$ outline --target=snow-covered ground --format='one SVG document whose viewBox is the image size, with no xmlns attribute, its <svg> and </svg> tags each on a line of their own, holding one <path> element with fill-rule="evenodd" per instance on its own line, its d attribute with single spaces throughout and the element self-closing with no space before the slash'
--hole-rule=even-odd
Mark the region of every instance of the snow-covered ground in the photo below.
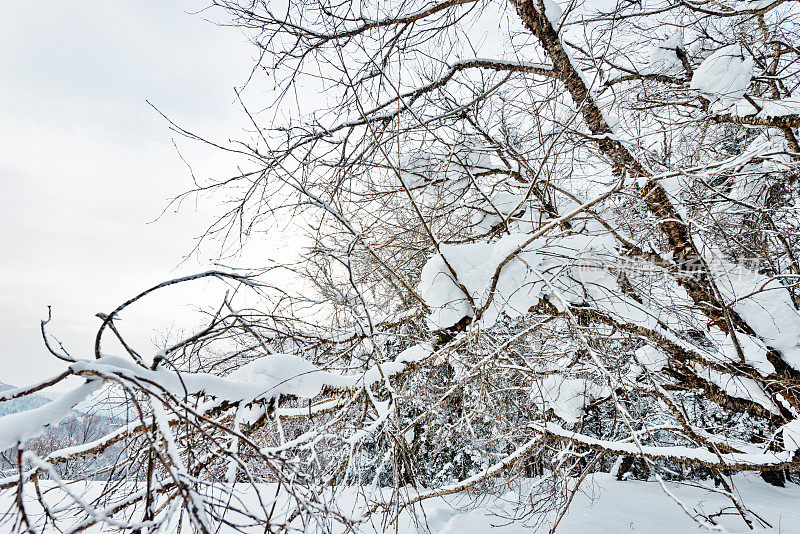
<svg viewBox="0 0 800 534">
<path fill-rule="evenodd" d="M 671 497 L 666 495 L 657 482 L 631 481 L 619 482 L 608 474 L 596 474 L 587 478 L 574 498 L 569 511 L 556 529 L 559 534 L 615 534 L 624 533 L 675 534 L 704 532 Z M 429 532 L 437 534 L 517 534 L 550 531 L 555 514 L 528 518 L 528 522 L 509 522 L 508 516 L 515 508 L 511 503 L 518 494 L 513 492 L 507 495 L 509 501 L 495 497 L 475 500 L 475 496 L 458 495 L 424 501 L 424 505 L 416 507 L 414 515 L 404 511 L 398 524 L 385 524 L 377 514 L 371 521 L 359 525 L 359 532 L 367 534 L 387 532 L 410 534 Z M 734 481 L 738 494 L 753 513 L 754 530 L 750 530 L 742 519 L 734 513 L 729 500 L 715 492 L 687 484 L 667 483 L 667 489 L 691 512 L 709 516 L 724 510 L 724 515 L 716 517 L 723 533 L 765 532 L 791 534 L 800 533 L 800 486 L 791 484 L 784 488 L 771 487 L 755 475 L 736 475 Z M 341 512 L 351 516 L 358 516 L 364 502 L 356 489 L 347 488 L 339 492 L 336 501 Z M 252 503 L 254 514 L 258 508 L 253 490 L 241 496 L 245 502 Z M 1 503 L 3 512 L 13 506 L 13 494 L 5 494 Z M 103 485 L 94 482 L 88 493 L 97 495 Z M 11 528 L 11 523 L 4 521 L 0 526 L 0 530 Z M 29 510 L 35 514 L 37 507 L 29 502 Z M 270 487 L 264 487 L 262 497 L 270 493 Z M 264 532 L 262 526 L 247 531 Z M 111 526 L 107 531 L 119 531 Z M 164 530 L 171 533 L 173 527 Z M 98 532 L 95 528 L 87 532 Z"/>
<path fill-rule="evenodd" d="M 597 474 L 586 479 L 576 495 L 568 512 L 557 527 L 557 534 L 614 534 L 625 533 L 670 534 L 696 533 L 703 530 L 665 493 L 657 482 L 631 481 L 619 482 L 608 474 Z M 489 532 L 500 534 L 517 534 L 549 531 L 555 516 L 547 516 L 536 529 L 530 519 L 527 526 L 521 522 L 509 523 L 502 512 L 509 512 L 512 507 L 497 500 L 470 510 L 458 506 L 460 498 L 429 501 L 424 508 L 430 532 L 441 534 L 479 534 Z M 800 533 L 800 486 L 790 484 L 785 488 L 772 487 L 754 476 L 736 476 L 734 480 L 744 503 L 761 518 L 770 524 L 772 528 L 754 525 L 754 532 Z M 667 487 L 690 511 L 712 514 L 724 508 L 733 513 L 730 500 L 717 493 L 683 484 L 667 483 Z M 724 515 L 718 522 L 730 533 L 752 532 L 738 515 Z M 409 521 L 398 532 L 410 533 L 425 532 Z"/>
</svg>

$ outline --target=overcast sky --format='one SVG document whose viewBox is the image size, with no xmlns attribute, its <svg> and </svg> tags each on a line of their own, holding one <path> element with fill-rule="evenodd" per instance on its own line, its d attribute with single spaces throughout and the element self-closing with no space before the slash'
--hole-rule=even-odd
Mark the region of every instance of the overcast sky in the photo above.
<svg viewBox="0 0 800 534">
<path fill-rule="evenodd" d="M 48 376 L 60 369 L 57 362 L 45 352 L 37 329 L 49 303 L 54 308 L 52 330 L 76 357 L 91 357 L 93 335 L 100 321 L 93 314 L 110 310 L 137 292 L 163 280 L 207 268 L 200 259 L 179 263 L 210 218 L 207 209 L 189 206 L 152 224 L 170 197 L 190 187 L 190 177 L 170 141 L 175 135 L 145 101 L 149 100 L 182 125 L 224 138 L 235 137 L 245 123 L 234 102 L 233 86 L 241 85 L 248 75 L 254 51 L 240 32 L 231 28 L 220 28 L 189 12 L 204 6 L 201 2 L 169 0 L 0 0 L 0 222 L 0 381 L 19 385 Z M 196 297 L 216 295 L 208 283 L 145 303 L 119 325 L 138 343 L 151 346 L 152 328 L 168 328 L 188 302 L 204 303 Z M 186 148 L 195 169 L 207 174 L 224 168 L 221 158 L 208 151 Z"/>
</svg>

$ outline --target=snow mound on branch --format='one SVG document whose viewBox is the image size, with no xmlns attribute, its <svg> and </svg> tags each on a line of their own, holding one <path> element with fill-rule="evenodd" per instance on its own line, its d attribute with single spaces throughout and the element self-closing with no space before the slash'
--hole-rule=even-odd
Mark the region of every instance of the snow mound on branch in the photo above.
<svg viewBox="0 0 800 534">
<path fill-rule="evenodd" d="M 431 345 L 424 343 L 404 349 L 394 360 L 374 365 L 362 373 L 342 374 L 325 370 L 299 356 L 288 354 L 273 354 L 251 361 L 224 377 L 205 373 L 176 372 L 171 369 L 160 367 L 154 370 L 144 368 L 127 359 L 111 356 L 104 356 L 97 360 L 81 361 L 71 365 L 74 372 L 90 372 L 105 376 L 115 376 L 138 381 L 146 380 L 178 398 L 193 396 L 211 397 L 219 401 L 244 404 L 286 396 L 293 396 L 301 398 L 312 398 L 320 394 L 325 387 L 340 388 L 353 388 L 364 387 L 404 371 L 409 364 L 422 360 L 433 353 Z"/>
<path fill-rule="evenodd" d="M 154 370 L 143 368 L 126 359 L 113 356 L 104 356 L 97 360 L 80 362 L 70 365 L 73 370 L 79 372 L 94 372 L 104 376 L 121 376 L 128 379 L 140 380 L 145 379 L 179 398 L 195 395 L 213 397 L 221 401 L 245 403 L 287 395 L 309 398 L 318 394 L 324 386 L 347 387 L 354 383 L 354 378 L 325 371 L 297 356 L 282 354 L 274 354 L 250 362 L 227 377 L 204 373 L 178 373 L 165 367 L 159 367 Z"/>
<path fill-rule="evenodd" d="M 553 27 L 556 27 L 560 19 L 563 14 L 563 10 L 559 4 L 552 0 L 543 0 L 545 12 L 545 16 Z M 532 5 L 539 12 L 538 0 L 533 0 Z"/>
<path fill-rule="evenodd" d="M 401 363 L 413 363 L 418 362 L 430 356 L 433 352 L 432 344 L 427 343 L 422 343 L 407 348 L 397 355 L 394 362 Z"/>
<path fill-rule="evenodd" d="M 682 73 L 684 69 L 683 64 L 677 54 L 676 49 L 684 49 L 683 40 L 683 36 L 681 31 L 677 31 L 664 41 L 656 46 L 652 49 L 650 60 L 646 72 L 649 74 L 661 74 L 674 75 Z"/>
<path fill-rule="evenodd" d="M 474 317 L 476 310 L 482 310 L 481 322 L 486 327 L 494 326 L 502 313 L 514 319 L 526 313 L 543 298 L 550 300 L 556 307 L 564 308 L 560 297 L 554 297 L 554 291 L 570 302 L 581 302 L 585 297 L 586 286 L 616 288 L 616 278 L 604 268 L 616 258 L 612 245 L 604 236 L 570 235 L 548 240 L 540 238 L 528 244 L 519 253 L 514 252 L 531 238 L 529 234 L 513 233 L 493 243 L 476 243 L 440 246 L 440 253 L 431 257 L 422 269 L 419 291 L 432 311 L 427 319 L 429 327 L 433 329 L 449 328 L 465 317 Z"/>
<path fill-rule="evenodd" d="M 795 419 L 783 426 L 781 430 L 785 449 L 793 452 L 800 449 L 800 419 Z"/>
<path fill-rule="evenodd" d="M 195 397 L 214 399 L 204 404 L 203 409 L 208 409 L 226 402 L 246 407 L 239 415 L 239 420 L 247 422 L 255 420 L 263 414 L 265 402 L 285 395 L 308 399 L 318 396 L 325 387 L 345 389 L 365 387 L 405 371 L 409 365 L 424 359 L 433 353 L 432 346 L 426 342 L 409 347 L 399 353 L 394 360 L 371 366 L 362 373 L 344 374 L 327 371 L 299 356 L 288 354 L 273 354 L 251 361 L 224 377 L 205 373 L 178 372 L 162 366 L 153 369 L 145 368 L 128 359 L 107 355 L 95 360 L 81 360 L 69 366 L 75 374 L 88 373 L 121 381 L 151 384 L 154 389 L 180 399 Z M 85 384 L 40 407 L 0 417 L 0 452 L 37 436 L 48 425 L 58 423 L 69 415 L 75 407 L 102 387 L 102 380 L 91 380 Z"/>
<path fill-rule="evenodd" d="M 389 377 L 400 373 L 404 371 L 409 363 L 414 363 L 422 360 L 432 354 L 433 350 L 431 344 L 425 343 L 407 348 L 396 357 L 394 361 L 386 362 L 373 366 L 369 369 L 360 377 L 356 378 L 356 385 L 360 385 L 367 386 L 379 382 L 385 377 Z"/>
<path fill-rule="evenodd" d="M 762 160 L 762 168 L 767 172 L 784 172 L 796 165 L 790 155 L 785 136 L 781 133 L 775 131 L 765 130 L 748 146 L 748 151 L 754 152 L 758 149 L 759 156 Z M 764 184 L 761 180 L 754 180 L 753 188 L 761 186 L 761 190 L 754 190 L 748 191 L 751 198 L 754 197 L 759 198 L 757 195 L 763 194 Z M 749 181 L 738 181 L 737 185 L 740 190 L 745 190 Z M 800 101 L 796 101 L 793 112 L 800 115 Z M 766 103 L 761 114 L 766 116 L 768 106 Z M 742 196 L 741 199 L 747 201 L 746 197 Z"/>
<path fill-rule="evenodd" d="M 485 257 L 491 254 L 492 246 L 483 242 L 461 245 L 441 245 L 440 249 L 441 253 L 434 256 L 426 262 L 421 272 L 421 280 L 419 284 L 419 290 L 431 310 L 428 320 L 429 327 L 437 329 L 445 328 L 455 324 L 463 318 L 474 316 L 469 302 L 462 290 L 458 287 L 458 283 L 463 284 L 470 294 L 480 291 L 484 284 L 485 279 L 491 276 L 489 263 L 485 261 Z M 457 281 L 444 261 L 445 256 L 456 274 Z M 474 287 L 468 286 L 471 281 Z"/>
<path fill-rule="evenodd" d="M 738 342 L 745 363 L 756 369 L 763 377 L 775 372 L 774 366 L 768 361 L 767 354 L 767 349 L 762 341 L 752 336 L 742 333 L 736 333 L 736 342 Z M 731 336 L 728 335 L 718 329 L 714 328 L 709 330 L 707 334 L 716 347 L 720 355 L 724 361 L 736 363 L 741 361 L 738 351 Z"/>
<path fill-rule="evenodd" d="M 727 107 L 742 99 L 752 77 L 754 64 L 753 58 L 743 52 L 741 45 L 737 44 L 721 48 L 713 53 L 700 64 L 695 71 L 691 81 L 690 87 L 703 93 L 712 100 L 712 104 L 717 104 L 722 107 Z"/>
<path fill-rule="evenodd" d="M 479 211 L 473 216 L 473 221 L 476 225 L 479 232 L 484 233 L 489 231 L 507 218 L 510 222 L 512 218 L 520 216 L 527 212 L 530 207 L 524 196 L 510 193 L 500 192 L 491 198 L 490 202 L 484 202 L 478 207 Z"/>
<path fill-rule="evenodd" d="M 352 384 L 352 380 L 346 377 L 325 371 L 308 361 L 298 356 L 286 354 L 274 354 L 253 361 L 236 370 L 225 378 L 227 380 L 244 384 L 257 384 L 266 391 L 284 394 L 289 394 L 303 398 L 312 398 L 319 394 L 324 386 L 347 386 Z"/>
<path fill-rule="evenodd" d="M 576 423 L 580 420 L 583 413 L 583 409 L 587 404 L 610 394 L 609 388 L 581 378 L 570 378 L 560 375 L 548 375 L 543 379 L 541 384 L 538 388 L 534 387 L 530 397 L 534 399 L 541 399 L 547 407 L 552 409 L 556 416 L 569 423 Z"/>
<path fill-rule="evenodd" d="M 756 381 L 745 377 L 735 376 L 717 371 L 713 369 L 706 368 L 699 364 L 694 364 L 694 368 L 697 375 L 721 388 L 724 392 L 733 397 L 750 400 L 759 404 L 773 414 L 780 415 L 780 411 L 776 405 L 772 402 Z"/>
<path fill-rule="evenodd" d="M 800 101 L 796 98 L 772 99 L 761 97 L 753 96 L 748 99 L 753 101 L 743 100 L 739 101 L 731 111 L 734 116 L 742 117 L 753 116 L 767 120 L 777 118 L 797 115 L 800 114 Z M 765 131 L 761 135 L 768 135 L 769 131 Z"/>
<path fill-rule="evenodd" d="M 764 362 L 766 358 L 761 352 L 761 347 L 768 346 L 779 351 L 784 361 L 795 369 L 800 370 L 800 313 L 795 309 L 790 293 L 779 280 L 759 273 L 744 266 L 726 261 L 721 253 L 705 243 L 702 252 L 722 295 L 755 332 L 761 341 L 752 340 L 759 350 L 746 354 L 746 361 L 760 370 L 770 370 Z"/>
<path fill-rule="evenodd" d="M 632 366 L 628 374 L 628 378 L 634 380 L 644 374 L 645 370 L 652 372 L 657 372 L 667 366 L 668 362 L 668 357 L 661 351 L 649 345 L 645 345 L 634 351 L 635 362 Z"/>
</svg>

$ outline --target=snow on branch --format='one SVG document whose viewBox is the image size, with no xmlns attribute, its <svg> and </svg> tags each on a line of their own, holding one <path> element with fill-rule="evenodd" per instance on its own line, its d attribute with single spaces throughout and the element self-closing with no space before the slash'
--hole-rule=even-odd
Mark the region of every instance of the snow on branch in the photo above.
<svg viewBox="0 0 800 534">
<path fill-rule="evenodd" d="M 669 460 L 723 469 L 746 470 L 768 470 L 792 468 L 797 466 L 800 462 L 794 459 L 794 451 L 785 451 L 757 453 L 721 453 L 699 448 L 684 446 L 657 446 L 643 445 L 633 442 L 613 441 L 596 438 L 577 432 L 569 431 L 554 423 L 533 423 L 528 427 L 545 435 L 579 444 L 605 452 L 631 456 L 641 456 L 656 460 Z"/>
</svg>

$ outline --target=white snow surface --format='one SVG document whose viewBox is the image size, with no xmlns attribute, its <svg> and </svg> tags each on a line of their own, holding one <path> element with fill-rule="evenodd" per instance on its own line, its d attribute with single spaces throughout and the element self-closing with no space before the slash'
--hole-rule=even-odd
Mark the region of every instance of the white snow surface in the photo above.
<svg viewBox="0 0 800 534">
<path fill-rule="evenodd" d="M 558 526 L 557 534 L 616 534 L 623 533 L 666 534 L 693 534 L 704 531 L 664 492 L 657 482 L 630 480 L 619 482 L 610 474 L 598 473 L 587 477 L 574 497 L 571 507 Z M 514 510 L 513 502 L 536 487 L 537 480 L 528 479 L 507 489 L 502 495 L 483 495 L 479 491 L 470 496 L 460 494 L 429 499 L 402 513 L 397 524 L 386 525 L 377 517 L 358 525 L 354 531 L 359 534 L 394 532 L 401 534 L 524 534 L 548 532 L 557 516 L 552 512 L 533 517 L 540 522 L 538 527 L 530 528 L 533 523 L 511 522 L 502 516 Z M 772 526 L 767 526 L 757 521 L 754 530 L 750 530 L 738 515 L 727 513 L 717 518 L 728 534 L 761 533 L 789 534 L 798 532 L 800 525 L 800 486 L 789 484 L 785 489 L 768 485 L 756 475 L 734 475 L 733 482 L 737 493 L 748 507 Z M 731 502 L 719 494 L 697 484 L 666 482 L 666 488 L 693 514 L 701 513 L 712 514 L 724 508 L 730 510 Z M 389 489 L 349 488 L 335 488 L 336 494 L 325 500 L 349 517 L 358 517 L 366 502 L 365 493 L 371 501 L 388 498 Z M 260 513 L 259 495 L 269 506 L 276 489 L 275 485 L 263 484 L 254 489 L 240 484 L 235 487 L 237 495 L 252 513 Z M 101 495 L 104 486 L 101 482 L 76 483 L 71 487 L 88 501 Z M 34 500 L 34 489 L 28 485 L 25 495 L 26 507 L 33 518 L 38 518 L 41 509 Z M 13 508 L 14 490 L 1 494 L 0 502 L 3 512 Z M 276 507 L 280 515 L 291 508 L 284 495 L 278 499 Z M 177 532 L 177 525 L 168 525 L 161 531 L 167 534 Z M 57 494 L 46 493 L 48 501 L 54 504 L 58 501 Z M 263 526 L 253 526 L 245 532 L 263 533 Z M 309 524 L 305 532 L 314 533 L 316 524 Z M 224 525 L 219 532 L 224 534 L 232 531 Z M 98 527 L 85 531 L 92 534 L 100 532 Z M 334 526 L 334 532 L 345 532 L 345 528 Z M 232 512 L 228 519 L 236 522 L 237 516 Z M 407 488 L 412 497 L 415 493 L 413 488 Z M 53 483 L 41 481 L 45 488 Z M 298 523 L 299 533 L 304 528 Z"/>
</svg>

